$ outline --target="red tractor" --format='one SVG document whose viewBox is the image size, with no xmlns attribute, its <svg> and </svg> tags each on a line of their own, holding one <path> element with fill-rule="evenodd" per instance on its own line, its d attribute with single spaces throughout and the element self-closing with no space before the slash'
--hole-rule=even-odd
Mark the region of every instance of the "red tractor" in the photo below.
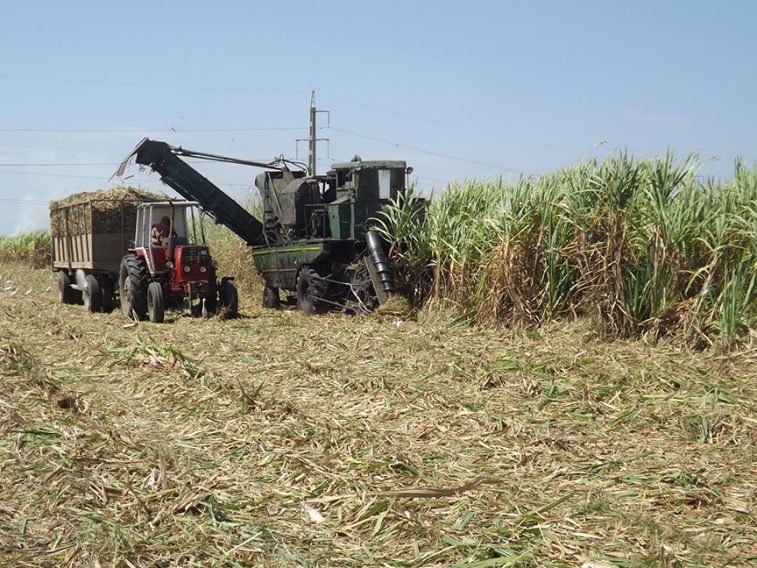
<svg viewBox="0 0 757 568">
<path fill-rule="evenodd" d="M 125 316 L 138 320 L 148 319 L 154 323 L 164 322 L 164 314 L 166 306 L 181 306 L 187 299 L 193 316 L 213 314 L 220 309 L 229 317 L 236 317 L 238 309 L 238 296 L 234 278 L 226 277 L 217 282 L 215 265 L 205 242 L 205 237 L 198 203 L 186 201 L 146 202 L 138 207 L 134 245 L 122 259 L 119 274 L 119 290 L 121 309 Z"/>
</svg>

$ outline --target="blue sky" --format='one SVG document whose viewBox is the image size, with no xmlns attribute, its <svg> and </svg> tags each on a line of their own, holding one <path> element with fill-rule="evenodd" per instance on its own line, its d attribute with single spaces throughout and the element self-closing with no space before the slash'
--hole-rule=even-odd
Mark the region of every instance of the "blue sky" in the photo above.
<svg viewBox="0 0 757 568">
<path fill-rule="evenodd" d="M 602 157 L 623 148 L 637 156 L 654 156 L 672 148 L 680 157 L 692 151 L 701 155 L 703 176 L 730 177 L 736 155 L 757 163 L 757 41 L 753 33 L 757 1 L 652 1 L 414 2 L 233 2 L 229 1 L 21 2 L 2 0 L 0 47 L 0 235 L 47 226 L 46 201 L 74 192 L 103 188 L 115 166 L 143 135 L 188 148 L 259 160 L 296 153 L 295 138 L 305 138 L 310 90 L 315 89 L 319 108 L 331 110 L 330 127 L 318 132 L 331 143 L 319 146 L 321 172 L 332 162 L 359 154 L 365 159 L 406 159 L 414 168 L 418 185 L 427 192 L 452 180 L 546 172 L 594 155 Z M 246 199 L 256 170 L 211 163 L 202 172 L 237 199 Z M 132 181 L 152 189 L 164 189 L 155 176 L 133 169 Z"/>
</svg>

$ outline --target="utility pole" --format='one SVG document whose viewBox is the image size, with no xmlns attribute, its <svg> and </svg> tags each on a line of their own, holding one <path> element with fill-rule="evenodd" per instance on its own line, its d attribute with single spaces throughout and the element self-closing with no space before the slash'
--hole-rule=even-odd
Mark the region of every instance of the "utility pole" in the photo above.
<svg viewBox="0 0 757 568">
<path fill-rule="evenodd" d="M 327 113 L 330 122 L 330 111 L 326 110 L 317 109 L 315 101 L 315 90 L 311 92 L 311 99 L 309 115 L 309 137 L 306 139 L 297 139 L 296 142 L 308 141 L 308 172 L 310 176 L 315 176 L 317 172 L 317 144 L 320 140 L 328 142 L 329 138 L 317 138 L 317 113 Z"/>
</svg>

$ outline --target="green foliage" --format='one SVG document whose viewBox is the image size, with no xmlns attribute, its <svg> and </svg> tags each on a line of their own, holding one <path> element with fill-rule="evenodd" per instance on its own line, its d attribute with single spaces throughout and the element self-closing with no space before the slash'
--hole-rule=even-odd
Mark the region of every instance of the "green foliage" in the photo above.
<svg viewBox="0 0 757 568">
<path fill-rule="evenodd" d="M 423 222 L 408 220 L 413 198 L 396 200 L 381 213 L 381 231 L 390 240 L 393 258 L 411 277 L 427 264 L 435 267 L 433 280 L 424 297 L 450 302 L 467 320 L 482 324 L 504 323 L 534 325 L 565 316 L 598 315 L 602 331 L 611 336 L 669 336 L 700 347 L 716 345 L 727 348 L 750 340 L 757 318 L 757 172 L 737 163 L 734 179 L 727 183 L 701 182 L 696 175 L 697 162 L 692 155 L 679 162 L 670 154 L 658 159 L 636 160 L 622 153 L 603 162 L 592 160 L 540 177 L 525 177 L 510 185 L 501 180 L 472 180 L 451 184 L 432 202 Z"/>
<path fill-rule="evenodd" d="M 10 237 L 0 236 L 0 262 L 22 262 L 33 266 L 39 268 L 46 266 L 50 262 L 52 246 L 51 237 L 49 231 L 38 230 Z"/>
<path fill-rule="evenodd" d="M 210 218 L 206 216 L 203 219 L 203 226 L 207 242 L 210 247 L 211 256 L 218 262 L 218 276 L 235 276 L 240 293 L 246 296 L 259 297 L 262 283 L 255 270 L 250 251 L 245 242 L 223 225 L 217 224 Z M 243 204 L 248 211 L 258 218 L 262 219 L 262 204 L 258 201 L 252 199 Z"/>
</svg>

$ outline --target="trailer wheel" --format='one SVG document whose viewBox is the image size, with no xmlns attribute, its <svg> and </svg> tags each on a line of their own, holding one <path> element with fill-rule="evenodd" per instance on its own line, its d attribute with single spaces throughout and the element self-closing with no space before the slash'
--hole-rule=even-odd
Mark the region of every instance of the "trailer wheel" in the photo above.
<svg viewBox="0 0 757 568">
<path fill-rule="evenodd" d="M 265 285 L 263 290 L 262 303 L 262 307 L 268 309 L 275 309 L 279 308 L 280 304 L 279 289 L 273 286 Z"/>
<path fill-rule="evenodd" d="M 74 304 L 74 290 L 69 287 L 71 283 L 70 278 L 66 272 L 61 270 L 62 271 L 58 271 L 58 301 L 62 304 Z"/>
<path fill-rule="evenodd" d="M 327 304 L 322 301 L 326 296 L 327 292 L 327 282 L 323 280 L 316 270 L 309 266 L 303 266 L 300 271 L 297 283 L 297 306 L 304 314 L 316 314 L 325 312 L 328 308 Z"/>
<path fill-rule="evenodd" d="M 82 293 L 85 310 L 91 313 L 99 312 L 101 303 L 101 292 L 99 283 L 96 277 L 91 274 L 85 276 L 86 288 Z"/>
<path fill-rule="evenodd" d="M 238 315 L 238 292 L 234 280 L 225 278 L 221 281 L 220 294 L 220 303 L 226 319 L 236 318 Z"/>
<path fill-rule="evenodd" d="M 147 307 L 150 323 L 163 323 L 165 310 L 164 302 L 163 289 L 160 283 L 155 281 L 149 283 L 147 291 Z"/>
<path fill-rule="evenodd" d="M 100 279 L 101 305 L 101 310 L 105 313 L 111 313 L 114 307 L 114 288 L 112 279 L 108 276 L 105 276 Z"/>
<path fill-rule="evenodd" d="M 147 269 L 144 260 L 133 254 L 127 254 L 122 260 L 119 273 L 119 290 L 121 306 L 121 310 L 124 316 L 131 319 L 144 320 L 147 312 L 147 296 L 148 278 Z"/>
</svg>

